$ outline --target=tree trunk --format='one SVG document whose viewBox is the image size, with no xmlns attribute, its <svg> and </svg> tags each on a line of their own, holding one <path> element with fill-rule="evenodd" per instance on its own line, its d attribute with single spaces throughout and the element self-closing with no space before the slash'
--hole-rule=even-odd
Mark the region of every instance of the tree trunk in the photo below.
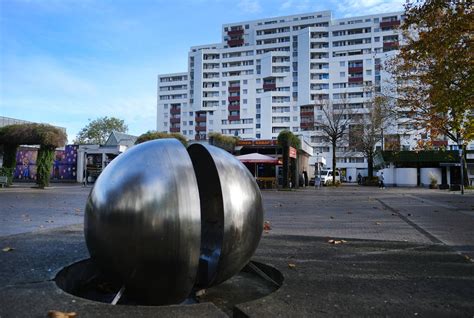
<svg viewBox="0 0 474 318">
<path fill-rule="evenodd" d="M 367 159 L 368 175 L 368 176 L 370 180 L 373 176 L 373 152 L 372 152 L 365 154 L 367 155 Z"/>
<path fill-rule="evenodd" d="M 289 148 L 287 144 L 286 143 L 283 147 L 282 152 L 283 150 L 283 177 L 282 175 L 283 181 L 283 188 L 288 188 L 289 186 L 288 182 L 289 180 Z"/>
<path fill-rule="evenodd" d="M 334 140 L 332 143 L 332 173 L 333 185 L 337 184 L 336 183 L 336 143 Z"/>
</svg>

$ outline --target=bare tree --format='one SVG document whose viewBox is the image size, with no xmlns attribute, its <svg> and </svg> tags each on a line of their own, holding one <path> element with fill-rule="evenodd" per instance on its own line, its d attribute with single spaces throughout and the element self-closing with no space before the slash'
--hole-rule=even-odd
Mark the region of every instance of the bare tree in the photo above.
<svg viewBox="0 0 474 318">
<path fill-rule="evenodd" d="M 390 119 L 396 119 L 396 111 L 392 106 L 389 97 L 379 94 L 375 95 L 372 88 L 368 88 L 367 91 L 371 92 L 373 97 L 366 103 L 362 113 L 358 114 L 358 116 L 352 116 L 353 121 L 351 122 L 349 130 L 349 146 L 351 150 L 363 153 L 367 159 L 368 177 L 373 177 L 373 166 L 376 144 L 383 141 L 383 132 L 386 131 L 391 121 Z"/>
<path fill-rule="evenodd" d="M 325 99 L 323 100 L 317 100 L 315 104 L 316 111 L 320 111 L 321 115 L 320 119 L 315 119 L 315 126 L 318 126 L 323 133 L 323 139 L 328 143 L 329 143 L 332 149 L 332 166 L 333 184 L 335 184 L 336 170 L 336 150 L 337 146 L 342 145 L 347 139 L 347 134 L 352 112 L 347 107 L 345 100 L 341 100 L 341 103 L 335 104 L 330 99 Z"/>
</svg>

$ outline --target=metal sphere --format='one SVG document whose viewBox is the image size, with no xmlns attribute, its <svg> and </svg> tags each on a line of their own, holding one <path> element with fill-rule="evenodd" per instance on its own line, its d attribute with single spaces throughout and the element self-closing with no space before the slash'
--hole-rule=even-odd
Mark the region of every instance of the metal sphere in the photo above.
<svg viewBox="0 0 474 318">
<path fill-rule="evenodd" d="M 250 259 L 258 245 L 263 227 L 263 211 L 260 191 L 249 171 L 233 156 L 219 148 L 197 144 L 190 146 L 187 151 L 181 143 L 174 139 L 161 139 L 137 145 L 115 159 L 106 167 L 97 180 L 87 202 L 85 217 L 85 238 L 91 257 L 105 270 L 119 275 L 129 291 L 140 296 L 150 304 L 164 304 L 179 303 L 189 296 L 193 286 L 204 288 L 220 283 L 236 274 Z"/>
</svg>

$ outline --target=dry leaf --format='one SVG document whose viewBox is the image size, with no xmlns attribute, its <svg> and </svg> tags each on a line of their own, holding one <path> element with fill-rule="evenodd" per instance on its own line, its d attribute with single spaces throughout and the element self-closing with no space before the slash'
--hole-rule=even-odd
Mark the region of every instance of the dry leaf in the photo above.
<svg viewBox="0 0 474 318">
<path fill-rule="evenodd" d="M 334 219 L 334 217 L 332 216 L 330 216 L 330 219 Z"/>
<path fill-rule="evenodd" d="M 9 252 L 14 250 L 14 248 L 10 247 L 6 247 L 1 250 L 4 252 Z"/>
<path fill-rule="evenodd" d="M 73 318 L 77 316 L 78 315 L 74 312 L 63 312 L 59 311 L 52 310 L 48 311 L 48 317 L 53 318 Z"/>
<path fill-rule="evenodd" d="M 289 262 L 288 267 L 291 269 L 296 269 L 296 264 L 290 263 Z"/>
<path fill-rule="evenodd" d="M 375 225 L 381 225 L 381 222 L 375 222 Z"/>
<path fill-rule="evenodd" d="M 81 209 L 80 208 L 76 208 L 75 211 L 79 213 L 80 211 L 81 213 Z"/>
<path fill-rule="evenodd" d="M 202 296 L 206 294 L 206 290 L 204 289 L 200 289 L 202 290 L 197 291 L 195 295 L 197 296 L 195 297 L 199 297 Z"/>
<path fill-rule="evenodd" d="M 267 231 L 271 230 L 270 222 L 269 221 L 265 221 L 264 224 L 263 228 L 266 232 Z"/>
</svg>

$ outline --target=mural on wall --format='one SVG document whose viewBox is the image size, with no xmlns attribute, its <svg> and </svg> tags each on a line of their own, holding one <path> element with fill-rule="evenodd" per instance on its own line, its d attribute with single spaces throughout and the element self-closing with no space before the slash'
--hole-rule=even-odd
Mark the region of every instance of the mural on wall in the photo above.
<svg viewBox="0 0 474 318">
<path fill-rule="evenodd" d="M 67 145 L 64 150 L 56 150 L 51 173 L 51 180 L 69 180 L 76 181 L 77 157 L 77 153 L 78 145 Z M 38 150 L 37 148 L 27 147 L 20 147 L 17 153 L 17 165 L 14 174 L 14 178 L 18 180 L 29 180 L 33 181 L 36 180 L 36 162 Z"/>
</svg>

